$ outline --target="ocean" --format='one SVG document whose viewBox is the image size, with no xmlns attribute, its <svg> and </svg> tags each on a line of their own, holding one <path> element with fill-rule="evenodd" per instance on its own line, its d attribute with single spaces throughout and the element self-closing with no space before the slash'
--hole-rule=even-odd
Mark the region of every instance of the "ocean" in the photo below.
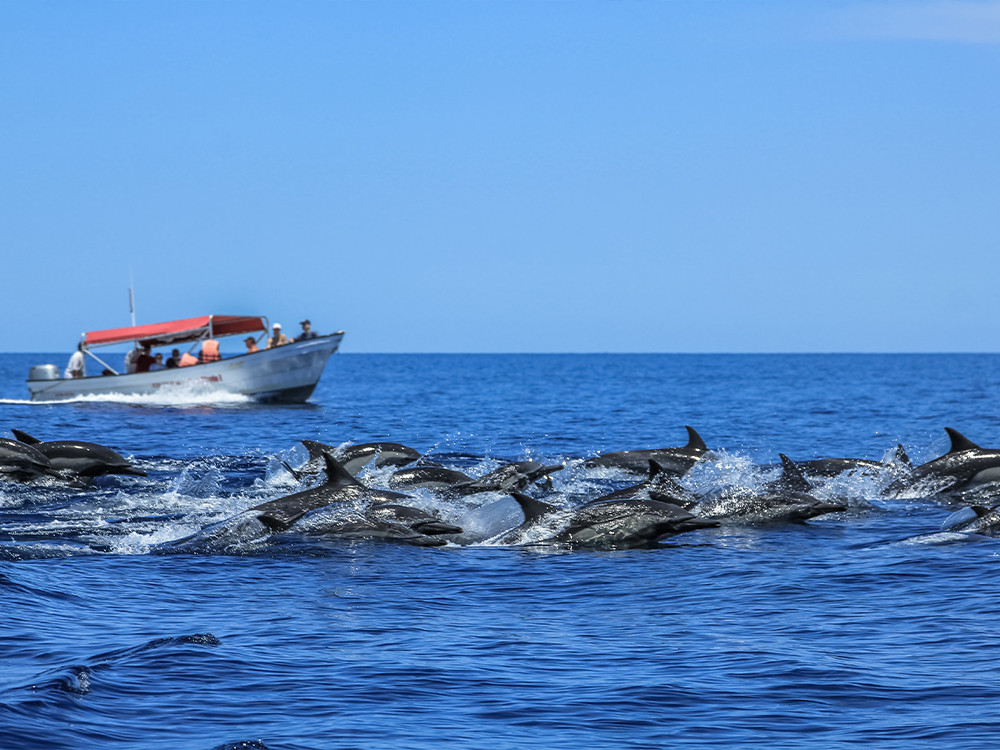
<svg viewBox="0 0 1000 750">
<path fill-rule="evenodd" d="M 713 452 L 681 480 L 692 489 L 762 485 L 783 453 L 795 460 L 847 456 L 886 461 L 899 443 L 917 464 L 947 452 L 949 426 L 985 447 L 1000 446 L 1000 355 L 334 355 L 309 404 L 264 406 L 234 398 L 184 403 L 170 399 L 108 398 L 57 404 L 30 404 L 24 379 L 34 363 L 66 364 L 69 354 L 0 354 L 0 414 L 5 438 L 14 427 L 44 440 L 83 439 L 114 447 L 149 475 L 100 477 L 89 487 L 0 481 L 0 748 L 180 750 L 382 748 L 506 749 L 716 747 L 995 747 L 1000 729 L 999 541 L 984 536 L 936 534 L 959 505 L 936 496 L 886 497 L 884 476 L 851 472 L 820 483 L 815 493 L 842 499 L 848 509 L 797 523 L 726 525 L 666 537 L 651 549 L 589 550 L 492 542 L 524 518 L 514 498 L 496 491 L 455 501 L 421 489 L 412 500 L 467 530 L 460 543 L 431 548 L 375 539 L 341 539 L 290 533 L 219 539 L 179 550 L 172 544 L 222 527 L 249 507 L 302 489 L 289 470 L 306 463 L 303 438 L 333 445 L 389 440 L 413 447 L 430 459 L 477 476 L 514 459 L 564 465 L 547 488 L 526 490 L 553 503 L 581 502 L 640 480 L 616 470 L 587 469 L 580 460 L 600 452 L 684 445 L 692 425 Z M 384 488 L 392 469 L 365 467 L 362 482 Z"/>
</svg>

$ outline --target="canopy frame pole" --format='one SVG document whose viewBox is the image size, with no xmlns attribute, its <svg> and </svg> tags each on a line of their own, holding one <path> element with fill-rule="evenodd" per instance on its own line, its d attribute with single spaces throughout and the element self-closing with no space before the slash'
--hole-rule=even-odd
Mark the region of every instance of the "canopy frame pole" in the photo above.
<svg viewBox="0 0 1000 750">
<path fill-rule="evenodd" d="M 103 365 L 106 370 L 110 370 L 115 376 L 121 374 L 100 358 L 86 347 L 83 347 L 82 351 L 96 361 L 102 365 Z"/>
</svg>

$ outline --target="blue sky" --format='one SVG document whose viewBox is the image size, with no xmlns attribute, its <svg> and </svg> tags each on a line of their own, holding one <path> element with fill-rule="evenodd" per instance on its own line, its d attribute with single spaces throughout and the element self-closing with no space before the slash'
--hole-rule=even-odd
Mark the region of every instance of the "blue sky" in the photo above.
<svg viewBox="0 0 1000 750">
<path fill-rule="evenodd" d="M 791 352 L 1000 351 L 996 283 L 1000 260 L 1000 2 L 661 0 L 339 2 L 161 1 L 79 3 L 0 0 L 0 242 L 3 246 L 1 351 L 71 351 L 81 331 L 127 325 L 130 272 L 140 324 L 215 312 L 264 314 L 292 329 L 307 315 L 321 333 L 345 328 L 344 352 Z"/>
</svg>

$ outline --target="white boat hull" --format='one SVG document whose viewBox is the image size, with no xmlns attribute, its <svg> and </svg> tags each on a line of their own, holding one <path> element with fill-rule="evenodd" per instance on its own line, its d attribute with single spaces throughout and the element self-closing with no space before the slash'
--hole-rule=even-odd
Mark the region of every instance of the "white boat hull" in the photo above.
<svg viewBox="0 0 1000 750">
<path fill-rule="evenodd" d="M 243 395 L 264 402 L 302 403 L 311 395 L 323 372 L 329 357 L 336 352 L 344 335 L 343 331 L 258 352 L 223 359 L 215 362 L 142 373 L 71 378 L 27 380 L 32 401 L 57 401 L 88 396 L 141 395 L 165 394 L 169 391 L 219 392 Z"/>
</svg>

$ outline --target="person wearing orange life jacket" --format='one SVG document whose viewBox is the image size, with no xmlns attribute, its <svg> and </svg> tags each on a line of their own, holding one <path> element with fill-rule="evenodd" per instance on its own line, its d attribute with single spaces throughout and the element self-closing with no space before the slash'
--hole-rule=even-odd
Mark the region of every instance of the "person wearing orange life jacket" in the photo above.
<svg viewBox="0 0 1000 750">
<path fill-rule="evenodd" d="M 217 361 L 221 359 L 221 356 L 219 350 L 219 341 L 212 339 L 205 339 L 202 343 L 201 351 L 199 355 L 199 361 L 203 363 Z"/>
</svg>

